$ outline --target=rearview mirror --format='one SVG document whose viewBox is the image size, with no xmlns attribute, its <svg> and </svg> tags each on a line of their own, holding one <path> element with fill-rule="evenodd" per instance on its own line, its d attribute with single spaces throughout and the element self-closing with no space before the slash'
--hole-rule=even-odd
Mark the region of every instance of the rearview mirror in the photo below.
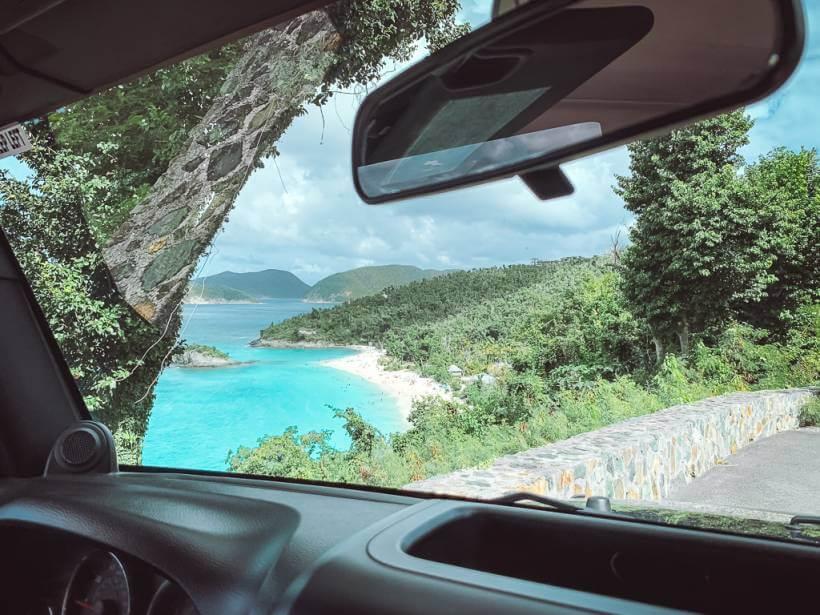
<svg viewBox="0 0 820 615">
<path fill-rule="evenodd" d="M 794 71 L 803 48 L 803 21 L 798 0 L 581 0 L 536 0 L 500 15 L 496 20 L 442 49 L 372 92 L 359 109 L 353 134 L 353 168 L 355 188 L 366 203 L 380 203 L 520 174 L 541 199 L 566 194 L 573 190 L 558 169 L 560 163 L 752 102 L 777 89 Z"/>
</svg>

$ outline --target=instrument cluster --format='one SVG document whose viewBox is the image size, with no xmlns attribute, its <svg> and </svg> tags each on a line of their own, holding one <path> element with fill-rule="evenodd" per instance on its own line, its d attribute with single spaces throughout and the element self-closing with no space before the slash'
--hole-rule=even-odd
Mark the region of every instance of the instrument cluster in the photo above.
<svg viewBox="0 0 820 615">
<path fill-rule="evenodd" d="M 144 576 L 146 572 L 138 565 L 126 566 L 119 557 L 110 551 L 95 549 L 81 557 L 73 570 L 65 589 L 60 607 L 60 615 L 131 615 L 143 612 L 147 615 L 196 615 L 196 610 L 193 604 L 180 588 L 172 582 L 155 574 L 153 579 L 145 579 L 154 590 L 145 608 L 133 608 L 145 601 L 131 592 L 138 587 L 131 579 L 137 575 Z M 146 592 L 141 592 L 143 598 Z"/>
<path fill-rule="evenodd" d="M 31 527 L 2 527 L 0 531 L 0 541 L 9 548 L 5 549 L 6 559 L 0 565 L 0 612 L 39 615 L 197 615 L 197 609 L 186 593 L 175 583 L 141 560 L 90 541 L 50 530 L 41 530 Z"/>
</svg>

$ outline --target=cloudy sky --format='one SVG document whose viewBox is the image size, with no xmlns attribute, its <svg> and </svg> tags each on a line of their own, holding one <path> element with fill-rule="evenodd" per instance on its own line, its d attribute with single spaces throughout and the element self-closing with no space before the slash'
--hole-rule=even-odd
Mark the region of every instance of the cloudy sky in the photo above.
<svg viewBox="0 0 820 615">
<path fill-rule="evenodd" d="M 463 190 L 381 206 L 367 206 L 359 200 L 352 185 L 350 166 L 350 131 L 360 96 L 336 95 L 321 112 L 315 108 L 292 125 L 279 144 L 280 158 L 255 173 L 240 195 L 235 208 L 202 268 L 205 275 L 225 270 L 250 271 L 265 268 L 288 269 L 310 284 L 333 272 L 365 265 L 398 263 L 430 268 L 469 268 L 606 252 L 614 235 L 630 223 L 630 216 L 612 190 L 615 173 L 626 173 L 629 161 L 624 147 L 566 165 L 565 170 L 576 188 L 571 197 L 541 202 L 517 178 Z M 811 39 L 800 70 L 779 93 L 749 109 L 757 121 L 745 156 L 752 160 L 776 145 L 815 147 L 820 143 L 820 43 Z M 489 3 L 473 0 L 464 4 L 463 17 L 474 26 L 487 19 Z M 809 31 L 820 30 L 820 0 L 810 1 Z"/>
<path fill-rule="evenodd" d="M 591 255 L 607 251 L 615 234 L 630 223 L 630 216 L 612 190 L 615 174 L 627 172 L 628 156 L 623 147 L 564 166 L 576 190 L 571 197 L 541 202 L 517 178 L 384 206 L 367 206 L 358 199 L 351 182 L 350 157 L 351 127 L 361 95 L 350 93 L 335 96 L 322 110 L 311 108 L 308 114 L 296 120 L 279 143 L 280 156 L 251 177 L 201 269 L 203 276 L 229 269 L 238 272 L 274 268 L 290 270 L 310 284 L 331 273 L 365 265 L 401 263 L 428 268 L 470 268 L 575 255 Z M 802 65 L 787 85 L 772 97 L 749 108 L 756 121 L 745 156 L 752 161 L 776 145 L 818 147 L 820 137 L 820 0 L 807 0 L 809 39 Z M 462 18 L 476 27 L 488 19 L 490 3 L 485 0 L 464 0 Z M 4 168 L 15 168 L 8 159 L 0 163 Z"/>
</svg>

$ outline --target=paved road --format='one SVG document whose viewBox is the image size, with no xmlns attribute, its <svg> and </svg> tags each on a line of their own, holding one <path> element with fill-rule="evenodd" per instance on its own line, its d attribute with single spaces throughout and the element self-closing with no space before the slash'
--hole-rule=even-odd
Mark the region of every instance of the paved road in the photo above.
<svg viewBox="0 0 820 615">
<path fill-rule="evenodd" d="M 758 441 L 747 446 L 687 485 L 683 485 L 672 491 L 669 500 L 721 506 L 748 508 L 767 511 L 820 515 L 820 428 L 815 427 L 780 433 Z"/>
</svg>

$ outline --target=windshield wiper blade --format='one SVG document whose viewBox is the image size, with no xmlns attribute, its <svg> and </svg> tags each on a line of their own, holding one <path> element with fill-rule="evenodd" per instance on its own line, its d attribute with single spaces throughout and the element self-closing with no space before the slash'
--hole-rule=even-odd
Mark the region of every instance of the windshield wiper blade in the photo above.
<svg viewBox="0 0 820 615">
<path fill-rule="evenodd" d="M 789 525 L 800 525 L 804 524 L 815 525 L 820 525 L 820 516 L 798 515 L 791 518 Z"/>
<path fill-rule="evenodd" d="M 514 505 L 524 501 L 531 501 L 539 503 L 564 512 L 577 512 L 582 509 L 573 505 L 557 499 L 526 492 L 516 492 L 489 499 L 483 501 L 487 503 L 503 505 Z"/>
</svg>

